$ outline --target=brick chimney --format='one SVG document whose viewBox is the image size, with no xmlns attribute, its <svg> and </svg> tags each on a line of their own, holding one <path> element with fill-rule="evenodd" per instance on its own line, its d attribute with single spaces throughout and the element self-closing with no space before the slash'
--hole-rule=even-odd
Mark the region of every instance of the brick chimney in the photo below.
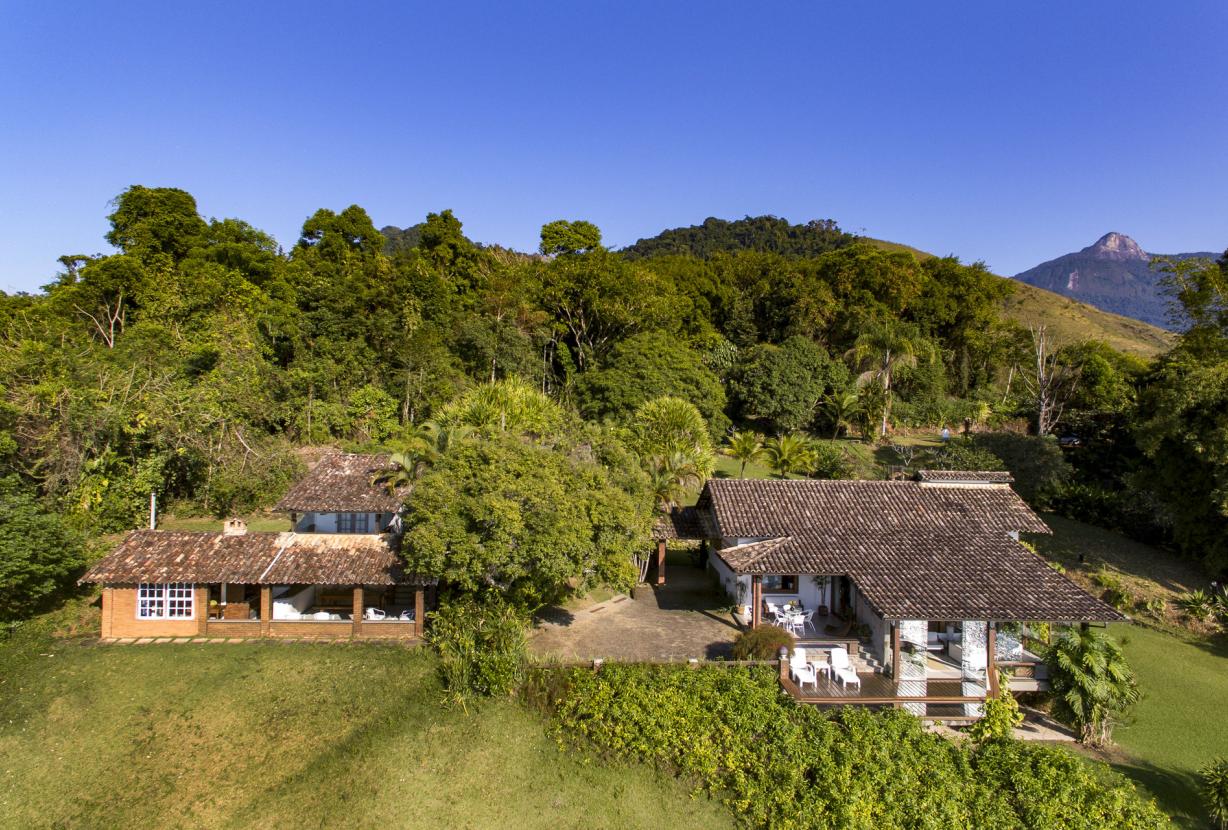
<svg viewBox="0 0 1228 830">
<path fill-rule="evenodd" d="M 224 527 L 223 531 L 224 535 L 243 535 L 247 533 L 247 526 L 245 520 L 238 518 L 230 518 L 224 522 Z"/>
</svg>

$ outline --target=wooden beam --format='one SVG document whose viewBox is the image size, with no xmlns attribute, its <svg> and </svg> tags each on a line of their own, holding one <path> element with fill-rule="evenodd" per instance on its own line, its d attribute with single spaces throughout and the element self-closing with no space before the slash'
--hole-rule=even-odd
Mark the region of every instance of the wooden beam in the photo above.
<svg viewBox="0 0 1228 830">
<path fill-rule="evenodd" d="M 425 611 L 424 592 L 423 587 L 419 586 L 415 588 L 415 635 L 422 636 L 424 629 L 424 619 Z"/>
<path fill-rule="evenodd" d="M 665 578 L 666 544 L 665 540 L 659 540 L 657 547 L 657 585 L 665 585 Z"/>
<path fill-rule="evenodd" d="M 756 627 L 760 624 L 761 620 L 762 588 L 762 576 L 757 574 L 752 576 L 752 614 L 751 616 L 752 628 Z"/>
</svg>

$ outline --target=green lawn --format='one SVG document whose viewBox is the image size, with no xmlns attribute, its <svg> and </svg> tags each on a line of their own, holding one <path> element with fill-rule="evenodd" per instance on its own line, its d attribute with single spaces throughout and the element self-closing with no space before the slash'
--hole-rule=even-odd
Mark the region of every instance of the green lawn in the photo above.
<svg viewBox="0 0 1228 830">
<path fill-rule="evenodd" d="M 305 828 L 361 827 L 536 828 L 583 827 L 731 827 L 732 821 L 723 808 L 705 798 L 691 798 L 685 786 L 644 766 L 608 765 L 555 746 L 541 717 L 509 700 L 468 712 L 441 709 L 433 655 L 393 646 L 256 644 L 99 646 L 82 639 L 53 640 L 31 624 L 0 646 L 0 827 L 282 827 Z"/>
<path fill-rule="evenodd" d="M 178 517 L 167 514 L 159 518 L 158 529 L 163 530 L 188 531 L 208 531 L 221 532 L 223 520 L 211 517 Z M 254 531 L 290 531 L 289 516 L 281 514 L 263 512 L 242 517 L 247 523 L 248 529 Z"/>
<path fill-rule="evenodd" d="M 1214 756 L 1228 754 L 1228 718 L 1224 717 L 1228 696 L 1228 644 L 1222 640 L 1185 640 L 1168 633 L 1135 625 L 1112 625 L 1112 634 L 1120 641 L 1145 695 L 1132 714 L 1132 721 L 1115 729 L 1114 738 L 1126 757 L 1113 757 L 1114 766 L 1154 794 L 1160 806 L 1189 828 L 1204 827 L 1206 820 L 1198 790 L 1197 770 Z"/>
<path fill-rule="evenodd" d="M 1228 696 L 1228 639 L 1200 636 L 1182 627 L 1171 608 L 1164 619 L 1156 619 L 1139 610 L 1132 612 L 1142 624 L 1114 624 L 1109 630 L 1120 642 L 1140 684 L 1144 699 L 1134 708 L 1129 721 L 1114 730 L 1115 747 L 1105 758 L 1156 798 L 1161 807 L 1175 817 L 1183 827 L 1204 828 L 1206 819 L 1197 789 L 1196 770 L 1217 754 L 1228 754 L 1228 720 L 1223 715 Z M 1042 554 L 1064 566 L 1070 576 L 1095 591 L 1088 577 L 1102 566 L 1112 572 L 1137 598 L 1172 598 L 1175 594 L 1206 582 L 1196 566 L 1171 554 L 1128 539 L 1117 533 L 1049 514 L 1044 515 L 1054 535 L 1027 535 Z"/>
</svg>

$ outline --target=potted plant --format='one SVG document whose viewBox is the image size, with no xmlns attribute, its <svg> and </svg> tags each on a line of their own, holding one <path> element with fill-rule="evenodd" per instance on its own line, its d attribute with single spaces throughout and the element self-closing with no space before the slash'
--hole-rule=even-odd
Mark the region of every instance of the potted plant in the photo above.
<svg viewBox="0 0 1228 830">
<path fill-rule="evenodd" d="M 747 590 L 747 584 L 740 580 L 737 580 L 737 613 L 740 618 L 744 620 L 751 618 L 751 610 L 745 602 Z"/>
<path fill-rule="evenodd" d="M 820 617 L 824 617 L 829 616 L 829 608 L 825 601 L 827 594 L 827 589 L 830 582 L 830 577 L 826 575 L 813 575 L 812 580 L 817 590 L 820 600 L 815 614 Z"/>
</svg>

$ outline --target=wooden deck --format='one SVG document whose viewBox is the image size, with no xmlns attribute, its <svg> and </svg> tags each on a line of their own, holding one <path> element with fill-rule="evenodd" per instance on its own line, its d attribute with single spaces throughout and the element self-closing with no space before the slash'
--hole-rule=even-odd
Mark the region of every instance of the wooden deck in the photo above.
<svg viewBox="0 0 1228 830">
<path fill-rule="evenodd" d="M 781 686 L 800 703 L 821 706 L 859 705 L 882 707 L 898 707 L 906 703 L 920 703 L 926 706 L 926 717 L 937 719 L 965 719 L 963 704 L 984 702 L 984 695 L 969 696 L 965 694 L 960 680 L 928 680 L 925 696 L 901 696 L 893 679 L 878 673 L 860 672 L 861 687 L 848 687 L 820 675 L 817 681 L 817 688 L 808 684 L 803 691 L 789 676 L 786 667 L 782 667 Z"/>
</svg>

